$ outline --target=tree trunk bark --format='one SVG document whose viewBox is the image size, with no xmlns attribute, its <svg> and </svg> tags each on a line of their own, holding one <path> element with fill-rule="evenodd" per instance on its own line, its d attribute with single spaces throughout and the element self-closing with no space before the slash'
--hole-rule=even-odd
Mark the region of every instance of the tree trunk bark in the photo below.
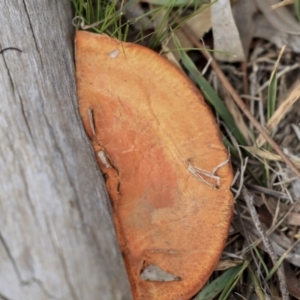
<svg viewBox="0 0 300 300">
<path fill-rule="evenodd" d="M 95 161 L 93 151 L 84 130 L 78 113 L 74 72 L 72 10 L 70 0 L 1 0 L 0 5 L 0 48 L 15 47 L 23 50 L 8 49 L 0 54 L 0 299 L 21 300 L 65 299 L 88 300 L 132 299 L 126 272 L 116 238 L 111 215 L 111 210 L 101 174 Z"/>
</svg>

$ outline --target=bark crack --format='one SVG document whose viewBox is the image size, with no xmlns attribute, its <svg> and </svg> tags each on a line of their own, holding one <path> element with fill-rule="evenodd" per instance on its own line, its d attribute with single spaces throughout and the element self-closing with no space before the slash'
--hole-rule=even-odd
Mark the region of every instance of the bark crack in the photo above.
<svg viewBox="0 0 300 300">
<path fill-rule="evenodd" d="M 49 292 L 47 290 L 41 280 L 37 279 L 38 278 L 33 277 L 32 280 L 28 281 L 28 284 L 31 284 L 33 282 L 37 284 L 41 289 L 43 293 L 47 296 L 52 299 L 59 299 L 59 297 L 57 297 L 54 295 L 53 295 Z"/>
<path fill-rule="evenodd" d="M 28 280 L 23 280 L 20 272 L 16 262 L 10 250 L 8 245 L 5 240 L 1 232 L 0 233 L 0 241 L 2 244 L 12 265 L 16 275 L 18 279 L 22 286 L 29 286 L 33 283 L 36 283 L 41 289 L 44 294 L 49 297 L 55 299 L 59 299 L 53 295 L 49 292 L 48 292 L 41 281 L 34 277 L 32 279 Z M 1 293 L 0 296 L 3 299 L 7 299 L 9 298 L 5 298 Z"/>
<path fill-rule="evenodd" d="M 31 197 L 29 193 L 28 183 L 27 182 L 26 177 L 24 173 L 24 171 L 21 165 L 19 163 L 19 166 L 20 174 L 23 180 L 25 187 L 26 200 L 28 201 L 30 209 L 33 215 L 35 221 L 38 225 L 38 222 L 35 207 L 32 201 Z"/>
<path fill-rule="evenodd" d="M 78 300 L 78 298 L 76 294 L 76 292 L 72 284 L 68 273 L 67 266 L 66 262 L 63 255 L 60 250 L 59 254 L 59 258 L 61 262 L 63 269 L 64 274 L 68 285 L 72 296 L 74 300 Z"/>
<path fill-rule="evenodd" d="M 41 64 L 44 69 L 43 61 L 39 50 L 39 49 L 36 37 L 35 36 L 35 35 L 32 23 L 30 17 L 26 2 L 26 0 L 23 0 L 23 4 L 24 6 L 25 12 L 27 16 L 29 24 L 32 34 L 36 50 L 40 59 Z"/>
<path fill-rule="evenodd" d="M 72 295 L 72 299 L 77 300 L 78 300 L 78 298 L 76 294 L 76 292 L 70 279 L 70 278 L 66 262 L 64 258 L 63 252 L 60 247 L 58 243 L 54 241 L 58 241 L 58 238 L 54 230 L 54 232 L 53 232 L 50 226 L 47 218 L 46 217 L 47 230 L 48 228 L 49 235 L 51 238 L 52 244 L 55 250 L 56 248 L 58 255 L 62 268 L 63 273 L 71 294 Z"/>
<path fill-rule="evenodd" d="M 68 169 L 66 165 L 63 153 L 59 147 L 57 141 L 52 127 L 50 124 L 46 115 L 44 115 L 45 117 L 45 121 L 49 130 L 51 137 L 54 142 L 54 147 L 60 155 L 62 163 L 66 173 L 66 176 L 72 188 L 74 196 L 74 201 L 78 210 L 80 218 L 83 222 L 83 226 L 84 224 L 85 226 L 83 214 L 78 195 L 79 194 L 74 184 L 71 179 Z"/>
<path fill-rule="evenodd" d="M 24 121 L 28 130 L 29 135 L 34 145 L 36 146 L 33 136 L 30 126 L 28 122 L 28 121 L 24 107 L 23 98 L 18 94 L 20 102 L 19 100 L 19 102 L 21 107 L 21 111 L 24 119 Z"/>
<path fill-rule="evenodd" d="M 23 281 L 16 262 L 10 250 L 8 245 L 5 240 L 1 232 L 0 233 L 0 241 L 2 244 L 6 252 L 9 259 L 10 260 L 14 270 L 17 276 L 19 281 L 22 283 L 23 283 Z"/>
<path fill-rule="evenodd" d="M 38 223 L 36 215 L 36 211 L 32 201 L 32 199 L 29 193 L 28 182 L 27 182 L 25 174 L 21 164 L 19 160 L 16 160 L 16 163 L 18 168 L 20 172 L 18 173 L 20 174 L 25 187 L 25 189 L 23 190 L 26 196 L 27 197 L 25 197 L 29 204 L 34 220 Z M 7 140 L 10 147 L 8 148 L 13 149 L 14 149 L 14 146 L 8 135 L 7 134 L 8 139 Z M 17 157 L 17 153 L 13 156 Z"/>
<path fill-rule="evenodd" d="M 13 90 L 15 93 L 15 89 L 13 81 L 10 73 L 9 68 L 5 59 L 5 56 L 3 52 L 2 55 L 5 67 L 6 67 L 7 72 L 10 82 L 12 88 L 12 92 Z M 2 45 L 0 45 L 0 46 L 2 50 Z"/>
<path fill-rule="evenodd" d="M 10 298 L 8 298 L 1 293 L 0 294 L 0 300 L 10 300 Z"/>
<path fill-rule="evenodd" d="M 29 135 L 34 145 L 35 145 L 31 129 L 29 125 L 25 111 L 24 106 L 23 100 L 21 96 L 17 91 L 15 88 L 14 82 L 12 77 L 11 74 L 10 70 L 6 61 L 4 53 L 3 54 L 3 58 L 4 64 L 6 68 L 8 77 L 11 85 L 12 91 L 13 91 L 15 95 L 19 97 L 19 101 L 21 108 L 22 116 L 23 114 L 25 124 L 28 130 Z M 3 47 L 0 44 L 1 48 Z"/>
</svg>

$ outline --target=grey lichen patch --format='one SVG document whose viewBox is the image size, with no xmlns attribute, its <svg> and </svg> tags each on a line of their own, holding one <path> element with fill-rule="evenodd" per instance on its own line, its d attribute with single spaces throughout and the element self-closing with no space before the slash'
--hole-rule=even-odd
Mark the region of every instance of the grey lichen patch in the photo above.
<svg viewBox="0 0 300 300">
<path fill-rule="evenodd" d="M 174 275 L 163 270 L 158 266 L 154 264 L 150 264 L 142 270 L 140 276 L 143 280 L 150 281 L 157 281 L 164 282 L 179 281 L 183 279 L 180 276 Z"/>
<path fill-rule="evenodd" d="M 110 58 L 114 58 L 118 57 L 119 53 L 119 50 L 118 49 L 114 49 L 114 50 L 108 53 L 108 55 Z"/>
</svg>

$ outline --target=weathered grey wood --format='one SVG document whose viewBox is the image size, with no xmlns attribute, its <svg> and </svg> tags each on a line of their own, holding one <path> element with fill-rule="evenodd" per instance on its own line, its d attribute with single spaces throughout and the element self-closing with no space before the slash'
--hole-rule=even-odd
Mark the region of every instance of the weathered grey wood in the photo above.
<svg viewBox="0 0 300 300">
<path fill-rule="evenodd" d="M 23 52 L 8 50 L 0 55 L 0 299 L 21 300 L 66 299 L 87 300 L 100 299 L 131 299 L 128 281 L 117 243 L 110 214 L 110 208 L 100 172 L 95 162 L 92 149 L 84 131 L 78 114 L 75 93 L 74 71 L 72 13 L 70 0 L 0 0 L 0 48 L 19 47 Z"/>
</svg>

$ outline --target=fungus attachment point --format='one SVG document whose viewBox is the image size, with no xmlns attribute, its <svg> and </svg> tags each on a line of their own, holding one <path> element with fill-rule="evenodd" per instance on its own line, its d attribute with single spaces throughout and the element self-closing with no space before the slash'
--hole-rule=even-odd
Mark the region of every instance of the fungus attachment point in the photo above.
<svg viewBox="0 0 300 300">
<path fill-rule="evenodd" d="M 200 93 L 189 79 L 175 66 L 156 53 L 139 45 L 121 42 L 105 35 L 100 35 L 79 31 L 76 35 L 76 66 L 77 88 L 80 113 L 87 132 L 91 139 L 101 169 L 106 175 L 106 185 L 113 206 L 115 226 L 131 284 L 134 299 L 161 300 L 191 299 L 206 282 L 218 262 L 226 241 L 233 210 L 233 197 L 230 191 L 230 187 L 233 177 L 227 151 L 223 145 L 219 130 L 214 118 Z"/>
</svg>

